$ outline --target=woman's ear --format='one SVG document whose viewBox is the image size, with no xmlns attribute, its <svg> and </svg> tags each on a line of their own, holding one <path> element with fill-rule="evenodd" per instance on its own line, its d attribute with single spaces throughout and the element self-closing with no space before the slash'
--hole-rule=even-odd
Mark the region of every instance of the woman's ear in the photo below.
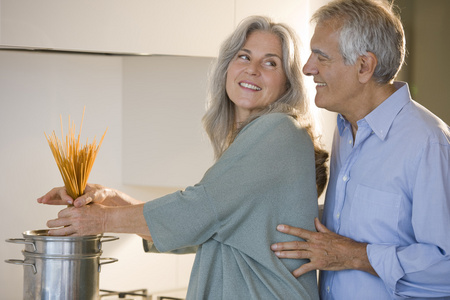
<svg viewBox="0 0 450 300">
<path fill-rule="evenodd" d="M 377 65 L 377 59 L 376 55 L 371 52 L 367 52 L 367 54 L 363 55 L 358 58 L 359 67 L 359 71 L 358 75 L 360 83 L 367 83 L 372 77 L 374 72 Z"/>
</svg>

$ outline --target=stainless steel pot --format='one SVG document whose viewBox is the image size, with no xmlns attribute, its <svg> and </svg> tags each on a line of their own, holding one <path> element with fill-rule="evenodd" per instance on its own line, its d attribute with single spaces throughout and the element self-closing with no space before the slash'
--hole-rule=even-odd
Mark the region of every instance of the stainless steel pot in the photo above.
<svg viewBox="0 0 450 300">
<path fill-rule="evenodd" d="M 96 253 L 101 251 L 102 243 L 116 240 L 119 238 L 114 236 L 92 235 L 80 237 L 60 236 L 48 236 L 48 230 L 34 230 L 22 232 L 23 238 L 16 238 L 6 239 L 7 242 L 19 244 L 25 244 L 25 251 L 34 253 L 57 254 L 63 255 L 86 254 Z"/>
<path fill-rule="evenodd" d="M 28 231 L 23 233 L 25 239 L 13 239 L 5 240 L 8 242 L 24 244 L 26 249 L 22 251 L 25 260 L 11 259 L 5 261 L 8 263 L 15 264 L 24 266 L 24 280 L 23 297 L 27 300 L 72 300 L 76 299 L 85 300 L 95 300 L 99 299 L 99 276 L 101 265 L 112 263 L 118 260 L 114 258 L 100 258 L 102 253 L 101 249 L 102 235 L 90 236 L 70 237 L 60 236 L 58 237 L 46 235 L 46 230 L 39 230 L 37 231 Z M 117 237 L 105 237 L 107 240 L 102 241 L 110 241 L 118 239 Z"/>
</svg>

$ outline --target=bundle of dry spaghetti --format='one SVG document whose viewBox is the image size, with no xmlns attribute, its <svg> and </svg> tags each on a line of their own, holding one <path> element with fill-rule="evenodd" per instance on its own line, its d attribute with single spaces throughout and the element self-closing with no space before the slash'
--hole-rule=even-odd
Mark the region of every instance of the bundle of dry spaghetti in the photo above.
<svg viewBox="0 0 450 300">
<path fill-rule="evenodd" d="M 96 145 L 96 138 L 90 145 L 87 140 L 85 145 L 80 145 L 80 137 L 84 116 L 84 108 L 79 132 L 77 139 L 75 136 L 75 124 L 70 122 L 70 115 L 69 118 L 69 128 L 68 135 L 64 138 L 62 119 L 60 115 L 62 141 L 56 136 L 55 131 L 50 135 L 48 136 L 44 133 L 48 142 L 64 182 L 68 195 L 75 199 L 83 194 L 87 183 L 88 177 L 93 166 L 96 157 L 107 130 L 107 128 L 98 145 Z"/>
</svg>

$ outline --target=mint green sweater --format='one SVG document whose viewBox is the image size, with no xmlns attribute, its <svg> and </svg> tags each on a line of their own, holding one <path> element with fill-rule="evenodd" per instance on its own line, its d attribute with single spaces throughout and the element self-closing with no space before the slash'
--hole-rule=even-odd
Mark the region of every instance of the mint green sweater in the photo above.
<svg viewBox="0 0 450 300">
<path fill-rule="evenodd" d="M 315 166 L 313 145 L 309 136 L 292 117 L 277 112 L 257 118 L 243 129 L 233 143 L 207 172 L 199 183 L 186 189 L 146 203 L 144 207 L 144 214 L 156 248 L 161 253 L 198 245 L 188 289 L 187 299 L 318 299 L 316 272 L 311 272 L 296 279 L 291 272 L 308 261 L 277 258 L 269 248 L 272 243 L 292 240 L 294 237 L 279 233 L 275 227 L 281 223 L 314 230 L 313 218 L 317 216 L 318 208 L 315 178 Z"/>
</svg>

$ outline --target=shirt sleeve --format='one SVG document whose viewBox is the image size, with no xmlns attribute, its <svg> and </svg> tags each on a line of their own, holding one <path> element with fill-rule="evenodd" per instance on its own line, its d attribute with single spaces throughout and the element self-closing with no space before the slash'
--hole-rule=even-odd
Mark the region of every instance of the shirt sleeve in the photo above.
<svg viewBox="0 0 450 300">
<path fill-rule="evenodd" d="M 438 142 L 429 142 L 422 152 L 418 164 L 418 171 L 414 183 L 412 195 L 412 224 L 416 241 L 405 247 L 390 245 L 381 245 L 371 244 L 366 248 L 370 262 L 393 296 L 397 299 L 412 297 L 425 298 L 450 296 L 450 177 L 449 173 L 450 165 L 450 145 L 445 139 Z"/>
</svg>

